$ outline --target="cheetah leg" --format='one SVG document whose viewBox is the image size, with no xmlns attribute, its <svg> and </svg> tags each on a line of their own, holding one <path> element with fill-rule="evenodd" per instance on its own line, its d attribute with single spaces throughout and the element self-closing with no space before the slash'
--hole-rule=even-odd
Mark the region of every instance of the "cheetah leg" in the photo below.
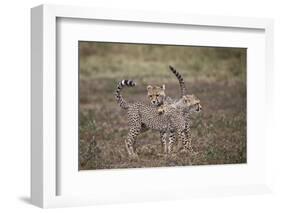
<svg viewBox="0 0 281 213">
<path fill-rule="evenodd" d="M 134 147 L 133 147 L 136 141 L 137 136 L 139 135 L 142 129 L 142 125 L 140 121 L 140 117 L 132 111 L 128 111 L 128 122 L 130 129 L 129 127 L 129 132 L 125 141 L 126 148 L 130 158 L 135 159 L 137 158 L 137 155 L 134 150 Z M 145 128 L 144 125 L 143 128 Z"/>
<path fill-rule="evenodd" d="M 181 139 L 183 146 L 183 151 L 186 151 L 193 152 L 193 149 L 191 143 L 191 134 L 190 130 L 184 129 L 186 130 L 181 131 L 180 134 Z"/>
<path fill-rule="evenodd" d="M 160 138 L 163 149 L 163 153 L 167 153 L 167 133 L 165 132 L 160 132 Z"/>
<path fill-rule="evenodd" d="M 167 153 L 170 154 L 173 150 L 173 146 L 176 140 L 175 133 L 176 132 L 170 132 L 169 135 L 169 141 L 167 149 Z"/>
<path fill-rule="evenodd" d="M 130 158 L 137 158 L 137 155 L 134 150 L 133 145 L 135 144 L 137 136 L 139 135 L 140 131 L 140 129 L 131 129 L 128 134 L 127 139 L 125 141 L 126 148 Z"/>
</svg>

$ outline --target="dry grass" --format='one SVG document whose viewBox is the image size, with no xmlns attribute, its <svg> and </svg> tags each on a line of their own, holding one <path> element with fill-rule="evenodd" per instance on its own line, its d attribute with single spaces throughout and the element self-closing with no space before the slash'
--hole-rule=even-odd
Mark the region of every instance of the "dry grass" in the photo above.
<svg viewBox="0 0 281 213">
<path fill-rule="evenodd" d="M 246 163 L 246 61 L 245 63 L 246 53 L 245 49 L 184 47 L 174 46 L 128 45 L 81 42 L 80 47 L 80 125 L 79 131 L 80 137 L 79 143 L 80 147 L 79 157 L 80 161 L 80 169 L 101 169 L 172 166 L 222 164 Z M 160 84 L 165 83 L 168 96 L 179 97 L 179 87 L 176 79 L 168 70 L 168 64 L 175 66 L 185 78 L 189 93 L 193 93 L 200 98 L 203 108 L 202 113 L 194 115 L 192 127 L 192 140 L 194 148 L 199 154 L 192 156 L 176 153 L 171 156 L 163 156 L 158 132 L 148 131 L 140 136 L 136 145 L 136 150 L 140 159 L 133 161 L 129 159 L 125 149 L 124 141 L 127 134 L 127 123 L 126 112 L 117 105 L 113 95 L 118 81 L 124 79 L 133 79 L 138 83 L 137 87 L 125 89 L 123 93 L 126 100 L 140 100 L 147 102 L 145 86 L 154 83 Z"/>
</svg>

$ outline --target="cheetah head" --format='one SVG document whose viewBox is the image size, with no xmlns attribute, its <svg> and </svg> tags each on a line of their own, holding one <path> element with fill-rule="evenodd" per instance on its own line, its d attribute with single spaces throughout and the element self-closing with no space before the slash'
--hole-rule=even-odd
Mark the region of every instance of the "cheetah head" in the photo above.
<svg viewBox="0 0 281 213">
<path fill-rule="evenodd" d="M 154 86 L 148 85 L 147 88 L 147 95 L 150 100 L 151 104 L 155 106 L 159 106 L 163 104 L 164 99 L 166 95 L 165 94 L 165 85 L 159 86 Z"/>
<path fill-rule="evenodd" d="M 192 94 L 193 95 L 186 95 L 182 97 L 182 99 L 184 103 L 188 108 L 189 112 L 200 112 L 202 109 L 202 105 L 201 107 L 200 101 L 196 96 Z"/>
</svg>

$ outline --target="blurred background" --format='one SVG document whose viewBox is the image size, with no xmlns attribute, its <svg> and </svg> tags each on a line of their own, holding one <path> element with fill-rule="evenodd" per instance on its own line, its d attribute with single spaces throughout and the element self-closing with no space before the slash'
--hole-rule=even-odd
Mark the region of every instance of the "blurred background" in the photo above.
<svg viewBox="0 0 281 213">
<path fill-rule="evenodd" d="M 79 41 L 79 63 L 80 83 L 79 88 L 80 102 L 79 135 L 79 166 L 81 170 L 90 169 L 129 168 L 170 166 L 201 165 L 246 163 L 246 48 L 225 48 L 181 46 L 134 44 L 104 43 Z M 118 81 L 125 79 L 131 79 L 137 82 L 137 86 L 132 88 L 126 88 L 121 92 L 126 101 L 139 101 L 148 102 L 146 94 L 146 86 L 150 84 L 166 85 L 166 94 L 174 98 L 179 97 L 179 85 L 177 79 L 169 70 L 168 65 L 173 66 L 183 77 L 186 83 L 188 94 L 195 94 L 201 101 L 203 111 L 192 116 L 192 143 L 197 155 L 178 154 L 168 157 L 161 155 L 162 149 L 158 132 L 148 131 L 140 136 L 135 145 L 140 160 L 134 161 L 129 160 L 124 143 L 128 131 L 126 111 L 120 108 L 115 99 L 114 94 Z"/>
</svg>

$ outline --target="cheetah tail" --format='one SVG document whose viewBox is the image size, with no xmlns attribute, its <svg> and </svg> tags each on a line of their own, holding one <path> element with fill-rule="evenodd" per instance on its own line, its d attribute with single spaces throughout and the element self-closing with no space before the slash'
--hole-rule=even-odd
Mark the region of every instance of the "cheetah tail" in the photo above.
<svg viewBox="0 0 281 213">
<path fill-rule="evenodd" d="M 116 91 L 115 96 L 117 102 L 120 106 L 120 107 L 124 109 L 128 109 L 129 105 L 123 98 L 121 94 L 121 90 L 122 90 L 124 86 L 131 87 L 133 87 L 137 84 L 134 81 L 130 80 L 123 80 L 118 83 Z"/>
<path fill-rule="evenodd" d="M 170 65 L 169 64 L 170 71 L 174 72 L 173 73 L 177 78 L 179 82 L 180 88 L 180 93 L 181 97 L 185 95 L 186 94 L 186 90 L 185 83 L 182 77 L 177 70 L 176 70 Z"/>
</svg>

